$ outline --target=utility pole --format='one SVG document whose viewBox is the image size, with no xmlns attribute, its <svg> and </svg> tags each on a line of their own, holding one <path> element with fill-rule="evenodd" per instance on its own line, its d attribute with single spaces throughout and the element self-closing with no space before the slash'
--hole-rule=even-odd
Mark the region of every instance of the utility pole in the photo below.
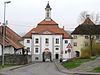
<svg viewBox="0 0 100 75">
<path fill-rule="evenodd" d="M 6 25 L 5 27 L 6 23 L 5 21 L 6 21 L 5 17 L 6 19 L 6 4 L 11 3 L 11 1 L 6 1 L 8 2 L 4 2 L 4 17 L 3 30 L 3 43 L 2 56 L 2 68 L 4 68 L 4 57 L 5 45 L 5 36 L 6 30 L 5 32 Z"/>
</svg>

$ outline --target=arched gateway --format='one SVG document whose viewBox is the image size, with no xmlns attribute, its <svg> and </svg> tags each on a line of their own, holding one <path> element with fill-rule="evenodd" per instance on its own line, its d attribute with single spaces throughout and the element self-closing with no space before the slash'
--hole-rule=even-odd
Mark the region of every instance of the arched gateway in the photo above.
<svg viewBox="0 0 100 75">
<path fill-rule="evenodd" d="M 50 59 L 51 62 L 51 53 L 48 48 L 47 51 L 45 48 L 45 51 L 43 53 L 43 62 L 47 61 L 46 60 L 46 59 Z"/>
</svg>

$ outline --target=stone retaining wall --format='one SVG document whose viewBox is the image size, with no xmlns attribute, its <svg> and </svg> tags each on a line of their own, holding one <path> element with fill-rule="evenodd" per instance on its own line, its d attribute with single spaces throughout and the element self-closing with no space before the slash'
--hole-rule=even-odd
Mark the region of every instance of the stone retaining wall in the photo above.
<svg viewBox="0 0 100 75">
<path fill-rule="evenodd" d="M 30 55 L 7 55 L 9 56 L 4 56 L 5 64 L 27 64 L 32 62 L 32 56 Z M 0 56 L 0 65 L 2 61 L 2 56 Z"/>
</svg>

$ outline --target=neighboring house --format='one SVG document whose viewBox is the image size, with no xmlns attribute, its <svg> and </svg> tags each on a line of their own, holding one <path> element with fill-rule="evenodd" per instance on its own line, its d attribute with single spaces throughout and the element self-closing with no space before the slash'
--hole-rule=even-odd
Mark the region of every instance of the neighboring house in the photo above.
<svg viewBox="0 0 100 75">
<path fill-rule="evenodd" d="M 49 3 L 48 3 L 45 9 L 46 15 L 44 20 L 39 23 L 38 24 L 36 28 L 34 28 L 25 35 L 23 36 L 24 40 L 24 44 L 25 48 L 26 49 L 28 50 L 28 54 L 32 55 L 32 61 L 45 61 L 46 59 L 50 59 L 52 61 L 54 59 L 67 58 L 65 59 L 70 58 L 71 58 L 71 49 L 72 51 L 71 42 L 72 38 L 63 28 L 59 28 L 58 24 L 53 20 L 51 18 L 51 9 Z"/>
<path fill-rule="evenodd" d="M 91 21 L 89 17 L 87 17 L 87 18 L 84 22 L 84 23 L 75 28 L 75 29 L 72 33 L 73 41 L 72 39 L 73 48 L 72 48 L 76 57 L 79 57 L 81 54 L 81 49 L 83 48 L 87 48 L 85 47 L 89 46 L 90 42 L 90 35 L 92 39 L 93 38 L 94 41 L 98 44 L 100 44 L 100 25 L 96 25 Z"/>
<path fill-rule="evenodd" d="M 5 43 L 5 47 L 4 54 L 22 54 L 24 50 L 24 47 L 20 42 L 24 41 L 23 40 L 23 38 L 21 37 L 8 27 L 6 25 L 5 29 L 6 27 L 6 32 Z M 2 33 L 3 29 L 2 31 L 3 27 L 4 26 L 0 26 L 0 55 L 2 55 L 3 43 L 3 33 L 2 35 L 3 31 Z"/>
</svg>

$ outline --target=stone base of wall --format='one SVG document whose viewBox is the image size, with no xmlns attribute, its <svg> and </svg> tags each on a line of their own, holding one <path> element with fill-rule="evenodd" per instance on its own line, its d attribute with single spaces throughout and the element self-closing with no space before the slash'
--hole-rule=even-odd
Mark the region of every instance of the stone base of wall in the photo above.
<svg viewBox="0 0 100 75">
<path fill-rule="evenodd" d="M 5 64 L 27 64 L 32 62 L 32 56 L 30 55 L 7 55 L 9 56 L 4 56 Z M 0 65 L 2 62 L 2 56 L 0 56 Z"/>
</svg>

